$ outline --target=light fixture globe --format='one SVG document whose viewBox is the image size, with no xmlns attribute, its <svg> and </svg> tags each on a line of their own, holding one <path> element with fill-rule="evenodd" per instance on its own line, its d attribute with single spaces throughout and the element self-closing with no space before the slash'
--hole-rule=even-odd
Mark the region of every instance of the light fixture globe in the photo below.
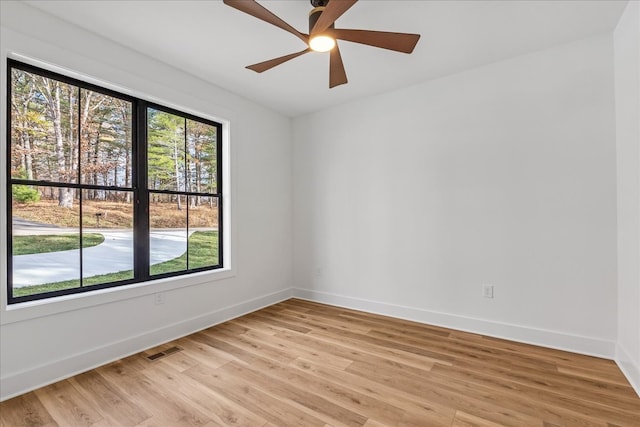
<svg viewBox="0 0 640 427">
<path fill-rule="evenodd" d="M 318 52 L 325 52 L 329 51 L 334 48 L 336 44 L 335 39 L 329 36 L 323 35 L 318 36 L 314 37 L 309 41 L 309 45 L 312 50 Z"/>
</svg>

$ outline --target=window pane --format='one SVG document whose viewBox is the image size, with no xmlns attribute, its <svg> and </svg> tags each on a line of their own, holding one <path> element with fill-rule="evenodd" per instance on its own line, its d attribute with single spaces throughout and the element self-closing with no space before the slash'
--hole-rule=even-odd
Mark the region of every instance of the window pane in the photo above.
<svg viewBox="0 0 640 427">
<path fill-rule="evenodd" d="M 159 190 L 184 191 L 186 178 L 185 149 L 185 118 L 149 108 L 147 116 L 148 120 L 148 183 L 149 189 Z"/>
<path fill-rule="evenodd" d="M 11 177 L 18 179 L 41 180 L 45 181 L 71 183 L 77 182 L 78 148 L 77 134 L 78 124 L 78 105 L 77 100 L 78 88 L 61 82 L 12 68 L 11 95 Z M 71 200 L 64 200 L 66 204 Z"/>
<path fill-rule="evenodd" d="M 217 193 L 217 127 L 191 120 L 187 120 L 187 190 L 192 192 L 205 193 Z"/>
<path fill-rule="evenodd" d="M 80 287 L 80 271 L 79 204 L 74 203 L 72 208 L 60 207 L 58 200 L 60 192 L 67 192 L 68 189 L 52 187 L 36 187 L 12 185 L 12 273 L 13 296 L 23 296 L 52 291 Z M 74 192 L 70 190 L 70 199 L 74 199 Z"/>
<path fill-rule="evenodd" d="M 133 198 L 131 192 L 125 192 L 101 190 L 83 190 L 83 286 L 87 286 L 130 279 L 134 278 L 133 269 Z"/>
<path fill-rule="evenodd" d="M 215 266 L 219 264 L 218 255 L 219 242 L 218 233 L 218 209 L 217 198 L 196 196 L 189 196 L 189 229 L 190 235 L 188 243 L 188 265 L 189 269 L 193 269 L 205 267 Z"/>
<path fill-rule="evenodd" d="M 81 157 L 81 180 L 82 184 L 127 187 L 132 188 L 132 167 L 131 116 L 132 106 L 130 102 L 88 90 L 81 89 Z"/>
<path fill-rule="evenodd" d="M 166 194 L 151 193 L 149 210 L 150 232 L 149 240 L 150 248 L 150 275 L 156 275 L 171 272 L 182 271 L 187 269 L 186 253 L 187 249 L 187 210 L 186 197 Z"/>
</svg>

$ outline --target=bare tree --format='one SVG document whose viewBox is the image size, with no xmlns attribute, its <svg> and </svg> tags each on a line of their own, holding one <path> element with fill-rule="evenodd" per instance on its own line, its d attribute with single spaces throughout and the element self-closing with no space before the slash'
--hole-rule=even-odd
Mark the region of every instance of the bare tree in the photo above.
<svg viewBox="0 0 640 427">
<path fill-rule="evenodd" d="M 65 156 L 65 147 L 62 128 L 61 93 L 60 82 L 42 77 L 38 79 L 41 86 L 39 89 L 44 98 L 53 123 L 55 147 L 55 156 L 56 158 L 58 179 L 62 182 L 66 182 L 69 177 L 69 173 Z M 69 208 L 73 208 L 73 189 L 60 187 L 58 190 L 58 203 L 60 207 Z"/>
</svg>

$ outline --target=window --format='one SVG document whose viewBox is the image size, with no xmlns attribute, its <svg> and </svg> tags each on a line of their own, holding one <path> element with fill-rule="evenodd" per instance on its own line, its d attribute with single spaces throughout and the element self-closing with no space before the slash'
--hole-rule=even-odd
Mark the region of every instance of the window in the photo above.
<svg viewBox="0 0 640 427">
<path fill-rule="evenodd" d="M 8 64 L 9 111 L 8 121 L 8 234 L 8 303 L 14 303 L 198 272 L 222 267 L 222 128 L 221 124 L 9 59 Z"/>
</svg>

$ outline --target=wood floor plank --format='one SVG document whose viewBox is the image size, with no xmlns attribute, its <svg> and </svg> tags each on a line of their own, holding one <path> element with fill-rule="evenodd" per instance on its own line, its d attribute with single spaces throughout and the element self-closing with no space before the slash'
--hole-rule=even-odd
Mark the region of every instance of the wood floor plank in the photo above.
<svg viewBox="0 0 640 427">
<path fill-rule="evenodd" d="M 291 299 L 147 350 L 121 360 L 0 403 L 0 427 L 39 426 L 144 427 L 242 426 L 257 427 L 498 427 L 640 427 L 640 399 L 613 361 L 434 326 L 296 299 Z"/>
<path fill-rule="evenodd" d="M 152 414 L 154 419 L 167 420 L 171 425 L 187 427 L 204 425 L 211 420 L 186 399 L 178 398 L 167 389 L 156 384 L 144 375 L 144 369 L 152 367 L 146 364 L 142 370 L 121 362 L 115 362 L 97 369 L 100 374 L 115 385 L 130 399 L 136 402 L 146 412 Z"/>
<path fill-rule="evenodd" d="M 305 313 L 301 313 L 294 310 L 287 309 L 277 312 L 280 314 L 289 316 L 303 320 L 307 320 L 316 324 L 322 324 L 349 331 L 365 334 L 371 330 L 371 327 L 365 325 L 361 322 L 353 322 L 349 323 L 334 316 L 330 316 L 323 313 L 316 313 L 312 311 L 309 311 Z"/>
<path fill-rule="evenodd" d="M 557 368 L 558 372 L 575 377 L 581 377 L 586 379 L 590 379 L 603 382 L 609 382 L 624 386 L 629 386 L 629 383 L 619 370 L 617 373 L 613 372 L 606 372 L 612 368 L 604 369 L 594 369 L 562 363 L 563 364 L 558 364 Z"/>
<path fill-rule="evenodd" d="M 186 370 L 185 374 L 232 400 L 237 404 L 245 408 L 254 414 L 276 425 L 285 426 L 316 427 L 323 427 L 327 424 L 317 417 L 302 410 L 274 394 L 264 392 L 242 379 L 229 374 L 219 369 L 214 370 L 206 369 L 201 366 L 197 366 Z"/>
<path fill-rule="evenodd" d="M 500 427 L 500 424 L 499 424 L 465 413 L 461 411 L 457 411 L 453 422 L 452 427 Z"/>
<path fill-rule="evenodd" d="M 234 355 L 238 360 L 248 366 L 259 368 L 261 372 L 266 372 L 272 380 L 271 385 L 273 386 L 273 381 L 284 380 L 292 387 L 304 390 L 310 390 L 316 395 L 336 403 L 357 412 L 365 410 L 375 413 L 381 420 L 389 419 L 396 420 L 403 412 L 382 401 L 371 399 L 366 396 L 324 379 L 314 378 L 306 374 L 286 369 L 286 365 L 281 365 L 275 360 L 261 356 L 257 353 L 242 347 L 233 345 L 234 339 L 225 334 L 210 334 L 208 344 Z M 297 401 L 290 396 L 290 400 Z"/>
<path fill-rule="evenodd" d="M 454 358 L 441 352 L 437 353 L 426 347 L 421 347 L 398 343 L 392 343 L 387 340 L 385 340 L 367 335 L 336 328 L 316 322 L 307 320 L 298 320 L 285 314 L 273 313 L 269 313 L 262 318 L 266 321 L 271 321 L 270 318 L 275 318 L 276 321 L 294 322 L 298 321 L 306 326 L 310 328 L 310 332 L 314 334 L 325 335 L 338 338 L 344 341 L 350 341 L 358 343 L 377 345 L 383 347 L 399 349 L 422 356 L 430 357 L 435 360 L 451 361 Z"/>
<path fill-rule="evenodd" d="M 613 361 L 591 356 L 573 353 L 556 349 L 540 347 L 531 344 L 515 342 L 497 338 L 462 332 L 456 332 L 451 334 L 449 338 L 453 341 L 459 341 L 465 343 L 472 343 L 476 342 L 483 346 L 492 347 L 496 347 L 506 352 L 533 355 L 538 358 L 558 364 L 579 365 L 584 367 L 605 368 L 609 373 L 620 374 L 619 370 Z"/>
<path fill-rule="evenodd" d="M 234 427 L 254 425 L 259 426 L 264 425 L 267 421 L 254 414 L 230 400 L 223 395 L 205 386 L 188 375 L 183 375 L 167 364 L 165 360 L 161 360 L 153 367 L 145 370 L 145 375 L 159 385 L 175 393 L 179 393 L 186 398 L 199 410 L 208 416 L 214 425 Z"/>
<path fill-rule="evenodd" d="M 539 391 L 535 391 L 516 385 L 494 381 L 490 385 L 479 382 L 460 380 L 446 375 L 441 375 L 437 372 L 430 372 L 429 380 L 444 387 L 450 387 L 477 399 L 517 411 L 521 413 L 539 417 L 544 420 L 555 422 L 561 422 L 566 426 L 599 425 L 604 424 L 592 414 L 599 413 L 609 419 L 616 420 L 624 419 L 625 424 L 634 425 L 634 419 L 622 411 L 614 413 L 605 407 L 595 408 L 589 403 L 576 399 L 571 399 L 561 395 Z M 526 400 L 520 396 L 527 396 Z"/>
<path fill-rule="evenodd" d="M 297 332 L 306 333 L 310 331 L 309 328 L 295 323 L 295 319 L 293 322 L 282 321 L 275 319 L 269 319 L 268 323 L 272 326 L 281 328 Z M 258 311 L 247 315 L 248 318 L 252 319 L 265 320 L 265 316 L 267 313 L 262 311 Z"/>
<path fill-rule="evenodd" d="M 243 334 L 238 335 L 231 333 L 229 333 L 223 329 L 216 329 L 210 330 L 204 330 L 201 333 L 210 337 L 223 340 L 228 342 L 232 341 L 234 346 L 244 349 L 250 352 L 261 354 L 275 361 L 283 363 L 288 363 L 297 357 L 288 351 L 280 348 L 276 345 L 270 344 L 265 344 L 251 338 Z M 209 342 L 208 338 L 202 340 L 207 343 Z"/>
<path fill-rule="evenodd" d="M 151 416 L 136 405 L 101 375 L 95 371 L 90 371 L 73 377 L 69 380 L 91 403 L 117 425 L 135 425 L 151 417 Z"/>
<path fill-rule="evenodd" d="M 254 366 L 261 371 L 267 372 L 270 378 L 279 380 L 298 388 L 310 392 L 359 415 L 364 414 L 374 415 L 379 421 L 391 422 L 396 420 L 404 414 L 403 410 L 382 399 L 378 399 L 352 389 L 348 387 L 342 382 L 316 377 L 305 371 L 291 370 L 289 366 L 280 366 L 264 359 L 253 358 L 249 365 Z"/>
<path fill-rule="evenodd" d="M 381 384 L 402 395 L 420 396 L 428 402 L 453 408 L 460 408 L 468 412 L 500 423 L 506 426 L 518 427 L 523 425 L 530 426 L 536 426 L 541 425 L 541 420 L 513 409 L 504 407 L 492 401 L 488 401 L 480 396 L 472 396 L 468 391 L 440 383 L 433 383 L 395 372 L 388 374 L 379 370 L 373 373 L 367 364 L 360 362 L 349 368 L 345 371 Z"/>
<path fill-rule="evenodd" d="M 31 392 L 8 400 L 0 403 L 0 426 L 5 427 L 30 427 L 34 426 L 51 427 L 58 426 L 51 415 L 38 398 L 35 393 Z"/>
<path fill-rule="evenodd" d="M 499 376 L 478 367 L 470 369 L 456 365 L 456 368 L 446 367 L 435 367 L 432 372 L 439 373 L 448 378 L 453 378 L 476 384 L 496 385 L 499 387 L 512 390 L 526 390 L 527 394 L 541 393 L 556 396 L 556 400 L 561 397 L 568 398 L 578 398 L 588 405 L 602 405 L 630 412 L 640 412 L 640 400 L 628 395 L 622 396 L 609 393 L 606 388 L 602 389 L 593 389 L 582 386 L 571 386 L 565 382 L 561 383 L 556 381 L 548 375 L 541 375 L 544 381 L 536 381 L 535 377 L 526 381 L 521 376 L 516 378 L 509 373 Z"/>
<path fill-rule="evenodd" d="M 71 384 L 69 380 L 64 380 L 34 391 L 44 406 L 54 419 L 63 419 L 67 425 L 71 427 L 80 426 L 90 426 L 104 418 L 96 408 L 92 406 L 88 399 L 84 396 Z"/>
<path fill-rule="evenodd" d="M 302 357 L 312 360 L 316 360 L 320 361 L 324 364 L 341 369 L 348 367 L 353 361 L 351 359 L 335 355 L 325 349 L 310 349 L 303 345 L 298 344 L 290 340 L 284 339 L 276 335 L 274 336 L 265 335 L 256 331 L 248 331 L 244 334 L 249 338 L 263 344 L 272 343 L 282 349 L 285 349 L 297 358 Z"/>
<path fill-rule="evenodd" d="M 409 394 L 373 381 L 369 378 L 357 375 L 303 359 L 297 359 L 290 364 L 321 379 L 332 381 L 338 384 L 342 384 L 352 390 L 363 394 L 380 401 L 385 402 L 403 410 L 407 414 L 411 414 L 423 422 L 423 426 L 426 422 L 430 426 L 450 426 L 455 411 L 450 407 L 428 401 L 424 395 Z M 375 416 L 375 422 L 382 422 L 382 417 Z"/>
<path fill-rule="evenodd" d="M 444 360 L 446 357 L 438 359 L 423 355 L 417 355 L 411 352 L 393 347 L 384 347 L 374 344 L 355 342 L 321 332 L 317 333 L 311 332 L 305 335 L 313 340 L 317 340 L 317 345 L 322 346 L 337 346 L 347 351 L 357 352 L 355 354 L 363 354 L 365 359 L 378 358 L 383 360 L 378 361 L 385 364 L 394 362 L 403 364 L 421 369 L 429 369 L 435 364 L 442 364 L 450 367 L 451 362 Z M 283 332 L 277 336 L 284 336 Z"/>
<path fill-rule="evenodd" d="M 363 425 L 367 418 L 345 407 L 332 402 L 328 399 L 321 395 L 304 388 L 299 387 L 296 383 L 281 380 L 272 375 L 266 375 L 245 365 L 242 365 L 236 362 L 233 362 L 220 369 L 225 371 L 238 378 L 242 378 L 247 382 L 267 393 L 276 392 L 279 398 L 289 403 L 305 409 L 315 416 L 332 425 L 336 425 L 354 427 L 358 427 Z"/>
<path fill-rule="evenodd" d="M 638 400 L 629 384 L 625 385 L 601 381 L 559 373 L 551 373 L 529 368 L 520 367 L 516 369 L 499 365 L 491 365 L 470 361 L 458 361 L 455 365 L 458 371 L 467 371 L 482 372 L 489 375 L 510 380 L 519 383 L 544 389 L 563 390 L 567 393 L 573 393 L 573 390 L 580 390 L 584 397 L 597 400 L 610 399 L 625 401 L 637 404 Z"/>
<path fill-rule="evenodd" d="M 295 318 L 283 312 L 275 313 L 271 313 L 265 310 L 265 316 L 269 315 L 279 320 L 291 322 L 298 322 L 310 328 L 312 333 L 321 334 L 325 334 L 356 342 L 360 342 L 405 350 L 419 355 L 431 357 L 441 360 L 447 358 L 447 356 L 439 353 L 434 353 L 422 346 L 411 346 L 406 342 L 391 346 L 388 340 L 372 336 L 368 334 L 352 331 L 347 328 L 336 328 L 332 326 L 316 320 Z"/>
<path fill-rule="evenodd" d="M 284 329 L 280 328 L 274 327 L 264 322 L 253 319 L 248 318 L 248 316 L 241 316 L 243 317 L 236 318 L 231 321 L 232 323 L 241 325 L 245 327 L 250 330 L 254 330 L 269 335 L 274 335 L 283 330 Z"/>
<path fill-rule="evenodd" d="M 406 337 L 388 332 L 373 330 L 366 335 L 399 345 L 407 345 L 419 348 L 427 346 L 457 359 L 470 359 L 480 361 L 484 363 L 521 367 L 533 367 L 537 369 L 544 369 L 550 372 L 556 371 L 556 364 L 538 359 L 529 355 L 517 354 L 508 354 L 496 347 L 492 347 L 486 346 L 482 347 L 474 344 L 465 344 L 454 341 L 447 338 L 433 337 L 426 338 Z"/>
<path fill-rule="evenodd" d="M 214 351 L 211 347 L 199 341 L 199 334 L 194 334 L 188 339 L 181 339 L 176 342 L 185 350 L 176 355 L 180 358 L 183 352 L 196 362 L 185 367 L 186 369 L 200 363 L 215 369 L 234 359 L 227 355 L 219 352 Z M 175 363 L 176 358 L 173 356 L 162 360 L 168 363 Z"/>
</svg>

